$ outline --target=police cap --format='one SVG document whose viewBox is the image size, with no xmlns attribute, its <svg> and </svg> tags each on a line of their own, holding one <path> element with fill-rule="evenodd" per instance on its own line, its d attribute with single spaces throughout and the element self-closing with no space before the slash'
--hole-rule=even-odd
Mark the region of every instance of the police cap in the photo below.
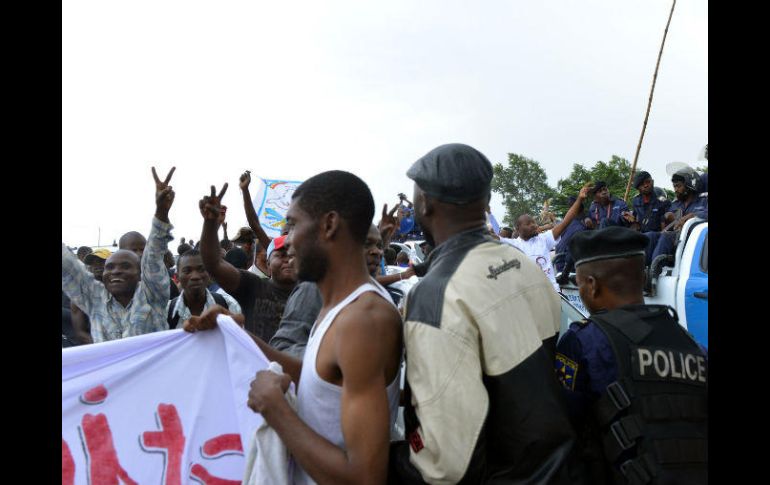
<svg viewBox="0 0 770 485">
<path fill-rule="evenodd" d="M 651 175 L 648 172 L 644 171 L 639 171 L 635 176 L 633 182 L 633 186 L 638 189 L 640 185 L 642 185 L 647 179 L 651 179 Z"/>
<path fill-rule="evenodd" d="M 432 150 L 413 164 L 406 174 L 412 180 L 427 194 L 440 201 L 455 204 L 464 204 L 489 196 L 493 171 L 492 164 L 482 153 L 467 145 L 461 144 L 446 144 Z"/>
<path fill-rule="evenodd" d="M 608 259 L 626 258 L 645 255 L 645 249 L 648 244 L 649 238 L 642 234 L 629 229 L 617 226 L 612 226 L 599 230 L 577 232 L 569 243 L 569 248 L 575 262 L 576 267 L 584 263 Z"/>
</svg>

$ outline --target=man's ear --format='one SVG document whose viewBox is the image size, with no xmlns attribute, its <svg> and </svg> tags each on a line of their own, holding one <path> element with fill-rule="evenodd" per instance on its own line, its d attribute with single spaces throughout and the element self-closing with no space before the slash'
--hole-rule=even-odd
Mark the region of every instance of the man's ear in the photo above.
<svg viewBox="0 0 770 485">
<path fill-rule="evenodd" d="M 585 278 L 585 283 L 587 286 L 588 291 L 588 295 L 593 299 L 598 298 L 601 292 L 601 285 L 599 281 L 592 275 L 590 275 Z"/>
<path fill-rule="evenodd" d="M 321 217 L 320 225 L 321 235 L 325 240 L 333 240 L 340 228 L 341 220 L 338 212 L 334 211 L 329 211 Z"/>
</svg>

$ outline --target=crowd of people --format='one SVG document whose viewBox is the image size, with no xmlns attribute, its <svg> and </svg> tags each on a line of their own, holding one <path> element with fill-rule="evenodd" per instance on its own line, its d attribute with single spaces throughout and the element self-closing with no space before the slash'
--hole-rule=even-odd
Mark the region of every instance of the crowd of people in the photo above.
<svg viewBox="0 0 770 485">
<path fill-rule="evenodd" d="M 690 168 L 681 168 L 674 173 L 671 180 L 676 199 L 671 203 L 660 188 L 654 186 L 654 182 L 649 172 L 641 171 L 633 177 L 633 186 L 639 193 L 632 198 L 632 209 L 621 199 L 611 195 L 605 181 L 588 182 L 578 196 L 570 196 L 567 204 L 571 207 L 558 224 L 554 215 L 549 213 L 551 223 L 541 224 L 531 214 L 522 214 L 517 218 L 514 228 L 505 227 L 493 236 L 522 250 L 538 264 L 549 278 L 557 292 L 561 286 L 569 283 L 569 275 L 575 271 L 574 259 L 569 248 L 570 241 L 579 232 L 616 226 L 628 228 L 648 237 L 645 249 L 645 266 L 650 267 L 656 259 L 670 261 L 681 229 L 688 220 L 695 217 L 708 221 L 708 173 L 701 174 Z M 592 200 L 586 213 L 584 202 L 590 196 Z"/>
<path fill-rule="evenodd" d="M 240 228 L 231 241 L 227 235 L 225 197 L 229 185 L 203 195 L 199 203 L 202 230 L 198 242 L 181 240 L 175 256 L 170 250 L 173 167 L 162 181 L 153 167 L 156 206 L 148 238 L 134 231 L 121 236 L 118 251 L 62 248 L 62 346 L 90 344 L 177 328 L 190 332 L 211 331 L 219 314 L 231 315 L 268 358 L 282 365 L 284 374 L 260 370 L 252 383 L 247 402 L 278 434 L 293 457 L 294 483 L 702 483 L 706 475 L 706 351 L 690 340 L 666 308 L 643 305 L 643 272 L 650 260 L 672 250 L 675 239 L 667 235 L 691 217 L 707 217 L 707 197 L 700 197 L 699 178 L 678 172 L 672 179 L 678 200 L 670 205 L 656 197 L 650 175 L 641 171 L 633 182 L 639 191 L 631 210 L 599 181 L 585 183 L 562 220 L 542 228 L 531 215 L 521 214 L 514 227 L 490 233 L 487 218 L 493 169 L 487 157 L 468 145 L 452 144 L 439 146 L 417 160 L 405 174 L 415 185 L 411 202 L 401 193 L 396 207 L 384 206 L 376 224 L 374 202 L 368 185 L 353 173 L 326 171 L 308 179 L 295 190 L 281 235 L 271 239 L 263 230 L 251 201 L 249 171 L 238 179 L 249 227 Z M 566 275 L 575 267 L 581 296 L 592 317 L 574 324 L 559 341 L 561 311 L 557 270 Z M 426 260 L 418 264 L 390 249 L 390 243 L 419 237 Z M 679 377 L 660 374 L 659 347 L 672 354 L 670 366 L 681 364 Z M 296 412 L 283 397 L 291 381 L 298 385 Z M 399 407 L 403 407 L 404 431 L 400 436 L 395 425 Z M 420 281 L 407 292 L 400 284 L 413 277 Z M 549 252 L 562 254 L 554 269 Z M 594 199 L 586 214 L 582 205 L 591 195 Z M 386 272 L 385 262 L 400 270 Z"/>
</svg>

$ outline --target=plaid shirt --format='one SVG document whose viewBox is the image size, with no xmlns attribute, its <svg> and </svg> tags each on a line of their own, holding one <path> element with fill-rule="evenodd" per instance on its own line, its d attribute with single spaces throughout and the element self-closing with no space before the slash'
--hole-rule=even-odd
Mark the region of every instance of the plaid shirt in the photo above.
<svg viewBox="0 0 770 485">
<path fill-rule="evenodd" d="M 169 276 L 163 261 L 164 254 L 172 237 L 170 233 L 173 226 L 153 218 L 151 231 L 141 261 L 141 277 L 133 297 L 127 307 L 123 307 L 66 247 L 62 243 L 62 289 L 72 301 L 89 316 L 91 324 L 91 333 L 94 343 L 134 336 L 168 329 L 166 307 L 169 300 Z"/>
</svg>

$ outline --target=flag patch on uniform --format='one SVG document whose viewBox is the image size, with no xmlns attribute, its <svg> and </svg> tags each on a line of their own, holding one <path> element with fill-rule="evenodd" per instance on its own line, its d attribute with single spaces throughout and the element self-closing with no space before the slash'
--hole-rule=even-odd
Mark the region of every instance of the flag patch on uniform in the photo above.
<svg viewBox="0 0 770 485">
<path fill-rule="evenodd" d="M 575 387 L 575 379 L 578 369 L 578 364 L 560 353 L 556 353 L 556 361 L 555 365 L 557 377 L 564 387 L 573 391 Z"/>
</svg>

